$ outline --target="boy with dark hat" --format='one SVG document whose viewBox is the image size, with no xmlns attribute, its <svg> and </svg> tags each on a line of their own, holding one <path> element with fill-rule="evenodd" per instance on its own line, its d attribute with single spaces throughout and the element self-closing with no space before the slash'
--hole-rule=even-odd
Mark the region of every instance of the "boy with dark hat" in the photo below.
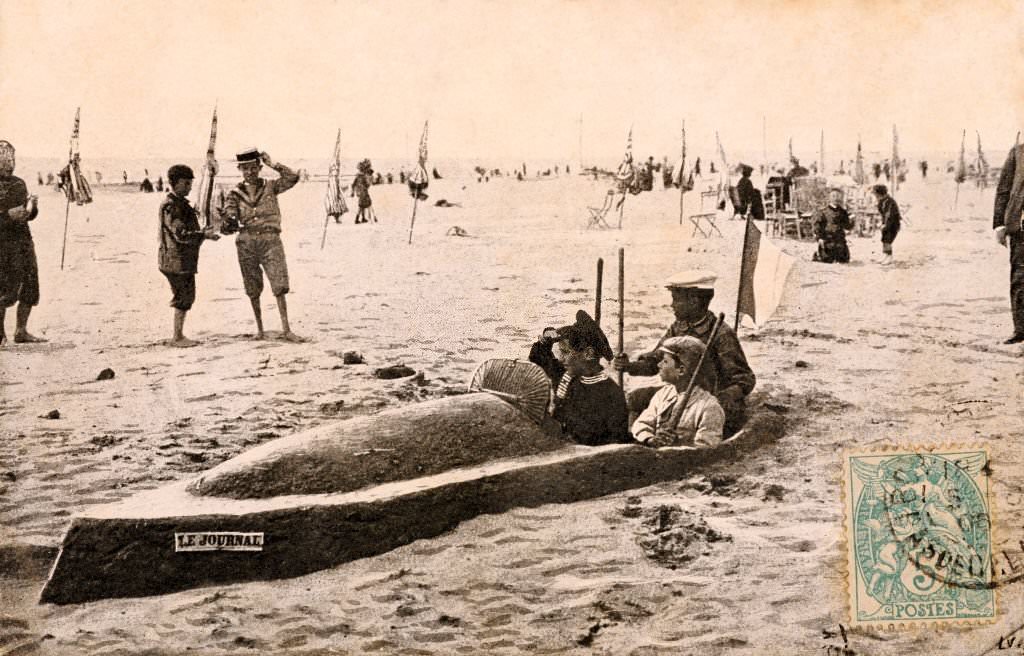
<svg viewBox="0 0 1024 656">
<path fill-rule="evenodd" d="M 0 141 L 0 348 L 7 342 L 4 326 L 6 309 L 14 304 L 18 304 L 14 339 L 15 343 L 33 343 L 47 341 L 28 333 L 27 324 L 32 308 L 39 304 L 40 296 L 38 269 L 32 236 L 28 223 L 38 217 L 37 197 L 29 194 L 25 182 L 13 174 L 16 162 L 14 146 L 6 141 Z"/>
<path fill-rule="evenodd" d="M 168 170 L 169 192 L 159 209 L 160 225 L 159 268 L 169 282 L 173 296 L 170 304 L 174 311 L 173 338 L 169 345 L 177 347 L 195 346 L 198 342 L 184 337 L 183 330 L 185 319 L 195 300 L 195 282 L 200 246 L 206 238 L 215 241 L 220 238 L 214 226 L 201 229 L 196 211 L 186 198 L 191 190 L 194 177 L 192 169 L 185 165 L 174 165 Z"/>
<path fill-rule="evenodd" d="M 578 443 L 591 446 L 632 441 L 628 429 L 628 412 L 623 392 L 604 372 L 600 364 L 601 357 L 611 360 L 613 356 L 608 340 L 601 329 L 585 311 L 579 310 L 574 324 L 557 329 L 547 328 L 531 349 L 529 360 L 543 368 L 550 378 L 555 389 L 551 415 L 560 425 L 564 434 Z M 553 352 L 553 347 L 558 349 L 557 357 Z"/>
<path fill-rule="evenodd" d="M 671 337 L 693 336 L 707 344 L 715 323 L 715 315 L 707 309 L 714 295 L 715 274 L 707 271 L 690 270 L 679 273 L 665 282 L 672 295 L 672 308 L 676 319 L 653 350 L 641 354 L 634 363 L 624 354 L 615 357 L 612 363 L 613 368 L 635 376 L 652 376 L 658 373 L 658 364 L 662 356 L 658 349 Z M 756 379 L 748 364 L 736 334 L 730 326 L 723 323 L 714 342 L 709 347 L 707 359 L 710 363 L 709 391 L 715 396 L 724 410 L 726 419 L 725 432 L 730 435 L 740 428 L 746 419 L 745 399 L 755 386 Z M 631 414 L 638 415 L 644 410 L 660 387 L 643 387 L 631 391 L 626 400 Z"/>
<path fill-rule="evenodd" d="M 889 194 L 886 185 L 879 184 L 872 187 L 872 191 L 878 203 L 878 210 L 882 224 L 881 238 L 883 253 L 883 257 L 878 263 L 882 265 L 889 265 L 893 264 L 892 244 L 900 230 L 901 224 L 901 217 L 898 205 L 894 198 Z"/>
<path fill-rule="evenodd" d="M 725 416 L 722 407 L 708 390 L 710 370 L 706 358 L 694 382 L 689 398 L 684 407 L 683 402 L 690 381 L 704 351 L 704 344 L 694 336 L 667 338 L 658 349 L 662 356 L 659 365 L 659 374 L 665 385 L 655 394 L 650 403 L 633 424 L 632 431 L 636 441 L 649 446 L 686 446 L 705 447 L 714 446 L 722 441 Z"/>
<path fill-rule="evenodd" d="M 236 246 L 245 292 L 250 300 L 257 326 L 256 339 L 264 339 L 264 334 L 260 298 L 263 288 L 263 276 L 265 271 L 277 304 L 281 320 L 283 340 L 302 342 L 302 338 L 291 332 L 285 295 L 290 291 L 286 259 L 281 238 L 281 215 L 277 196 L 292 188 L 299 180 L 299 174 L 283 164 L 273 162 L 268 154 L 253 148 L 237 154 L 236 159 L 244 179 L 228 193 L 225 203 L 226 222 L 223 231 L 226 235 L 237 231 Z M 280 177 L 272 181 L 263 180 L 259 175 L 263 163 L 277 171 Z"/>
</svg>

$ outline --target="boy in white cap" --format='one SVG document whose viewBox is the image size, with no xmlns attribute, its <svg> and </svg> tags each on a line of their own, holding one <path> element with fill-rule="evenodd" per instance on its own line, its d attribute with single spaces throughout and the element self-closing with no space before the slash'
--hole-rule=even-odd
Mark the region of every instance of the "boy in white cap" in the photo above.
<svg viewBox="0 0 1024 656">
<path fill-rule="evenodd" d="M 661 353 L 657 350 L 668 338 L 690 336 L 707 343 L 715 322 L 715 315 L 707 309 L 714 295 L 715 274 L 709 271 L 687 270 L 674 276 L 664 283 L 672 295 L 672 307 L 675 320 L 653 350 L 642 354 L 632 363 L 626 354 L 617 355 L 612 362 L 613 368 L 635 376 L 652 376 L 657 374 Z M 708 390 L 717 398 L 725 413 L 726 418 L 725 433 L 730 435 L 741 427 L 746 420 L 745 399 L 755 386 L 756 379 L 748 364 L 736 334 L 731 327 L 723 323 L 713 344 L 709 346 L 707 360 L 710 364 L 710 377 Z M 643 387 L 631 391 L 627 396 L 627 404 L 632 415 L 638 415 L 644 410 L 660 387 Z"/>
<path fill-rule="evenodd" d="M 655 394 L 650 403 L 633 424 L 632 430 L 635 440 L 649 446 L 686 446 L 707 447 L 716 445 L 722 441 L 725 417 L 723 409 L 715 398 L 707 389 L 710 371 L 707 359 L 703 364 L 684 408 L 682 404 L 689 383 L 704 351 L 704 345 L 697 337 L 668 337 L 657 350 L 663 355 L 659 364 L 659 374 L 665 385 Z"/>
<path fill-rule="evenodd" d="M 281 228 L 281 216 L 277 196 L 292 188 L 299 180 L 299 174 L 283 164 L 273 162 L 268 154 L 253 148 L 237 154 L 236 159 L 244 179 L 227 194 L 224 213 L 227 220 L 222 230 L 226 235 L 237 231 L 236 246 L 245 292 L 250 300 L 257 326 L 256 339 L 264 339 L 264 334 L 260 298 L 263 288 L 263 275 L 265 271 L 278 306 L 282 328 L 282 339 L 301 343 L 302 338 L 291 332 L 285 295 L 289 292 L 289 281 L 284 249 L 280 238 Z M 267 181 L 259 176 L 263 163 L 272 168 L 281 176 L 277 180 Z"/>
<path fill-rule="evenodd" d="M 6 308 L 18 304 L 14 342 L 19 343 L 31 343 L 47 341 L 28 333 L 27 324 L 32 308 L 39 303 L 40 297 L 38 270 L 34 245 L 28 223 L 36 218 L 38 211 L 36 197 L 28 193 L 27 187 L 23 180 L 13 175 L 15 167 L 15 149 L 8 141 L 0 141 L 0 348 L 7 342 L 4 326 Z"/>
</svg>

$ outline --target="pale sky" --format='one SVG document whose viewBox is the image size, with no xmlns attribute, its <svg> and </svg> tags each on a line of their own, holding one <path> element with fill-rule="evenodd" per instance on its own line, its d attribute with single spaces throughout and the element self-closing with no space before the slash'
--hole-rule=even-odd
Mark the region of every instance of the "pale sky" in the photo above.
<svg viewBox="0 0 1024 656">
<path fill-rule="evenodd" d="M 584 159 L 619 157 L 632 124 L 636 157 L 678 154 L 680 121 L 685 118 L 692 154 L 710 155 L 717 129 L 729 155 L 761 154 L 763 116 L 769 152 L 783 153 L 790 135 L 801 159 L 813 161 L 823 129 L 828 152 L 841 148 L 851 158 L 859 133 L 867 150 L 888 150 L 893 122 L 898 125 L 903 152 L 958 149 L 960 130 L 967 128 L 969 148 L 978 129 L 988 149 L 1007 150 L 1024 122 L 1023 4 L 1009 0 L 966 2 L 659 1 L 363 2 L 224 0 L 216 2 L 0 0 L 0 139 L 10 140 L 24 156 L 65 156 L 75 107 L 82 106 L 82 157 L 200 157 L 205 150 L 212 107 L 220 106 L 219 158 L 253 144 L 279 157 L 328 157 L 340 126 L 346 157 L 413 157 L 423 120 L 430 119 L 430 158 L 577 158 L 582 113 Z"/>
</svg>

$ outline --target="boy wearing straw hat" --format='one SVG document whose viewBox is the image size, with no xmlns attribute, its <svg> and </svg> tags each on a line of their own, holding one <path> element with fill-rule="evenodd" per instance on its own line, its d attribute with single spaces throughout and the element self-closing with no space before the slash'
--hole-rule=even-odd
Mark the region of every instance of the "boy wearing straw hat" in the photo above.
<svg viewBox="0 0 1024 656">
<path fill-rule="evenodd" d="M 633 424 L 632 431 L 635 439 L 642 444 L 655 447 L 666 446 L 685 446 L 708 447 L 722 442 L 725 417 L 722 407 L 708 390 L 710 369 L 708 359 L 704 361 L 696 377 L 694 373 L 704 351 L 704 344 L 694 336 L 666 338 L 657 349 L 662 355 L 659 365 L 659 374 L 665 385 L 655 394 L 650 403 Z M 694 381 L 689 398 L 684 406 L 684 399 L 692 377 Z"/>
<path fill-rule="evenodd" d="M 28 193 L 27 187 L 23 180 L 13 175 L 15 167 L 15 149 L 8 141 L 0 141 L 0 348 L 7 342 L 4 324 L 6 309 L 14 304 L 18 305 L 14 342 L 19 343 L 34 343 L 47 341 L 28 333 L 27 324 L 32 309 L 40 301 L 39 280 L 34 244 L 28 222 L 36 218 L 38 211 L 36 197 Z"/>
<path fill-rule="evenodd" d="M 236 246 L 245 292 L 250 300 L 257 326 L 256 339 L 264 339 L 264 334 L 260 298 L 263 288 L 263 276 L 265 271 L 278 306 L 282 329 L 282 339 L 294 342 L 305 341 L 290 330 L 285 294 L 290 290 L 286 259 L 281 238 L 281 216 L 277 196 L 292 188 L 299 180 L 299 175 L 287 166 L 272 161 L 268 154 L 253 148 L 237 154 L 236 159 L 244 180 L 230 191 L 225 202 L 225 224 L 222 231 L 227 235 L 237 231 Z M 280 177 L 272 182 L 263 179 L 259 176 L 263 163 L 277 171 Z"/>
</svg>

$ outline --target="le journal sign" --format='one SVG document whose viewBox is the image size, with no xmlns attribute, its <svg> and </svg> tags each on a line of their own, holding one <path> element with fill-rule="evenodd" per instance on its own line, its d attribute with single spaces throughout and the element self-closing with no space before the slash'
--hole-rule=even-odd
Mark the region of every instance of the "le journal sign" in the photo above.
<svg viewBox="0 0 1024 656">
<path fill-rule="evenodd" d="M 174 537 L 175 552 L 235 551 L 259 552 L 263 550 L 264 542 L 264 532 L 191 532 L 181 533 L 175 532 Z"/>
</svg>

